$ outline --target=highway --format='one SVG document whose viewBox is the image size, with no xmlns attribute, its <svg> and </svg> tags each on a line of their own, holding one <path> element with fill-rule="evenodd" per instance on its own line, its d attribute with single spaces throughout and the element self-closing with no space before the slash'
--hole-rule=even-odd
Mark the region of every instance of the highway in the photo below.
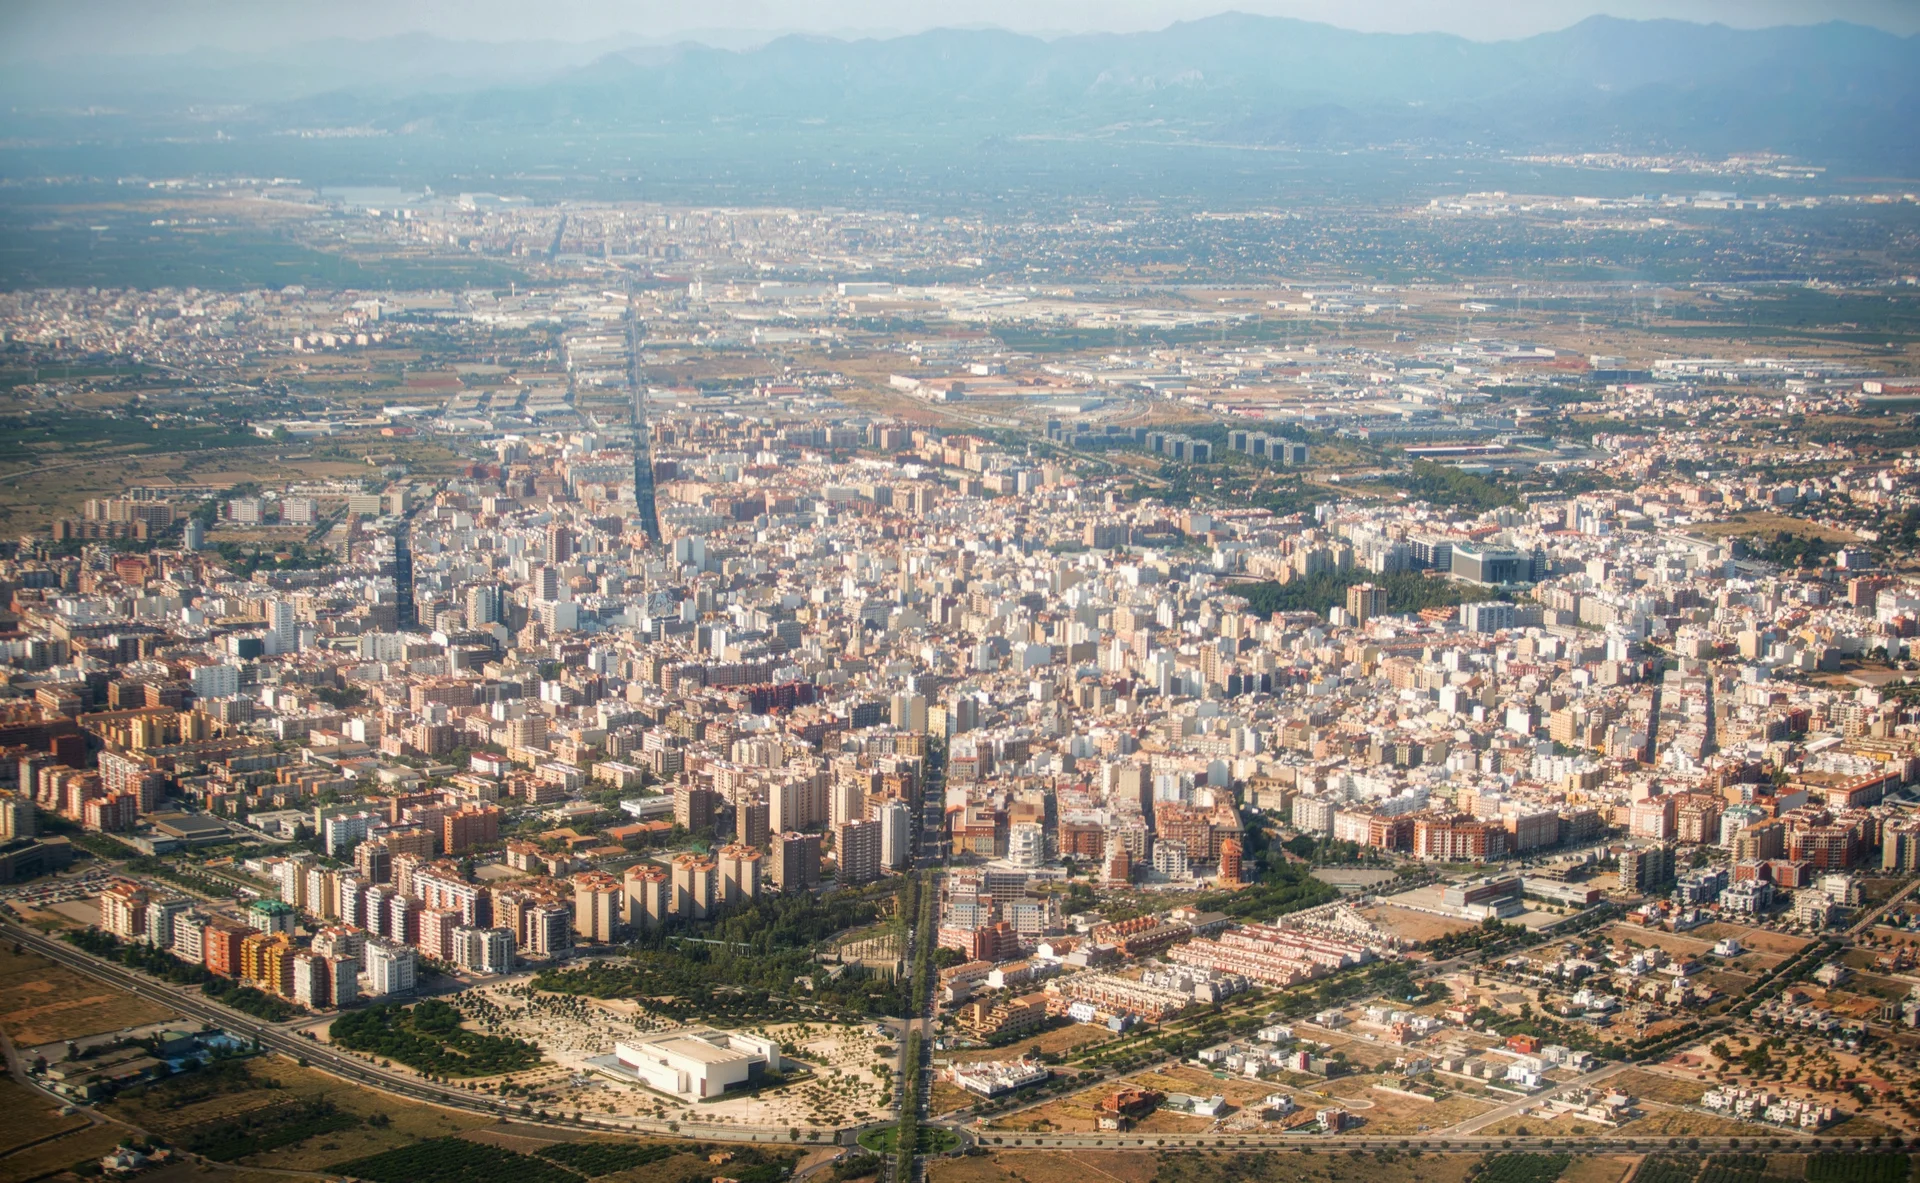
<svg viewBox="0 0 1920 1183">
<path fill-rule="evenodd" d="M 309 1065 L 346 1080 L 398 1096 L 527 1124 L 705 1140 L 791 1144 L 785 1130 L 682 1122 L 672 1131 L 665 1123 L 642 1119 L 541 1120 L 518 1114 L 512 1106 L 457 1087 L 435 1083 L 340 1052 L 290 1030 L 231 1011 L 198 994 L 141 975 L 9 921 L 0 921 L 0 933 L 64 966 L 124 989 L 167 1002 L 186 1016 L 259 1041 L 264 1048 L 306 1060 Z M 952 1129 L 968 1142 L 1001 1147 L 1120 1150 L 1235 1147 L 1345 1149 L 1419 1148 L 1431 1152 L 1481 1152 L 1505 1149 L 1574 1148 L 1596 1152 L 1638 1152 L 1676 1147 L 1713 1153 L 1770 1149 L 1842 1148 L 1859 1140 L 1801 1136 L 1785 1129 L 1767 1137 L 1714 1137 L 1682 1138 L 1602 1136 L 1572 1138 L 1537 1135 L 1480 1136 L 1466 1129 L 1433 1131 L 1414 1137 L 1394 1135 L 1212 1132 L 1195 1134 L 1075 1133 L 1039 1135 L 981 1129 L 965 1122 L 926 1121 Z M 858 1130 L 894 1123 L 876 1122 L 839 1131 L 835 1142 L 850 1144 Z M 1466 1124 L 1475 1128 L 1502 1115 L 1495 1112 Z M 1596 1081 L 1618 1069 L 1611 1065 L 1589 1076 Z M 913 1022 L 926 1034 L 927 1022 L 922 1016 Z"/>
<path fill-rule="evenodd" d="M 166 1002 L 188 1018 L 203 1021 L 239 1036 L 255 1039 L 264 1048 L 307 1061 L 308 1065 L 355 1083 L 411 1099 L 491 1116 L 507 1116 L 524 1123 L 715 1140 L 750 1142 L 789 1142 L 785 1129 L 755 1129 L 715 1124 L 680 1122 L 678 1131 L 669 1129 L 666 1122 L 647 1119 L 590 1118 L 577 1121 L 538 1120 L 518 1114 L 515 1106 L 456 1086 L 440 1084 L 345 1053 L 282 1026 L 258 1020 L 215 1003 L 194 990 L 177 987 L 97 957 L 10 921 L 0 921 L 0 934 L 58 963 L 127 991 Z M 835 1141 L 851 1142 L 853 1132 L 842 1130 Z"/>
</svg>

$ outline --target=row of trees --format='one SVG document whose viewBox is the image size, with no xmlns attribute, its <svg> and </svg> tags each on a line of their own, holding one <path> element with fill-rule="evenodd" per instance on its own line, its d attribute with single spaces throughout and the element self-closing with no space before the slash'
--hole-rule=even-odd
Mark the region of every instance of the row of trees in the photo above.
<svg viewBox="0 0 1920 1183">
<path fill-rule="evenodd" d="M 139 943 L 122 943 L 110 934 L 91 928 L 64 933 L 63 939 L 86 951 L 163 980 L 181 985 L 197 985 L 206 996 L 224 1005 L 269 1022 L 282 1022 L 301 1012 L 293 1003 L 213 973 L 200 964 L 186 962 L 157 947 Z"/>
</svg>

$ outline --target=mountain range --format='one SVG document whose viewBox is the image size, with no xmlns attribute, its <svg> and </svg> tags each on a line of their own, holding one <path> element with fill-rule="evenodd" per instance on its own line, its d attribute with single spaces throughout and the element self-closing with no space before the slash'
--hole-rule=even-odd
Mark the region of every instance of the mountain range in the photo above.
<svg viewBox="0 0 1920 1183">
<path fill-rule="evenodd" d="M 1722 154 L 1766 151 L 1875 176 L 1916 176 L 1920 159 L 1920 40 L 1844 23 L 1751 30 L 1676 22 L 1592 18 L 1564 30 L 1518 40 L 1482 42 L 1444 34 L 1366 34 L 1311 22 L 1231 13 L 1147 33 L 1084 35 L 1047 40 L 1002 31 L 945 29 L 874 41 L 790 35 L 747 50 L 691 44 L 613 48 L 548 43 L 508 46 L 411 36 L 370 42 L 336 41 L 259 54 L 207 53 L 22 64 L 0 82 L 13 136 L 148 135 L 213 123 L 230 136 L 346 128 L 443 137 L 490 133 L 579 135 L 671 129 L 709 135 L 826 129 L 855 143 L 878 136 L 893 144 L 993 137 L 1139 138 L 1266 147 L 1342 149 L 1393 144 L 1417 149 Z"/>
</svg>

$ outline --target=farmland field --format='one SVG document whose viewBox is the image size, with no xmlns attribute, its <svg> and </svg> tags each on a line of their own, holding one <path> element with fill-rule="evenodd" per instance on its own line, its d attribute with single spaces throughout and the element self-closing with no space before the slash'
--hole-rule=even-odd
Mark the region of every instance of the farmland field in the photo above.
<svg viewBox="0 0 1920 1183">
<path fill-rule="evenodd" d="M 79 1129 L 89 1124 L 88 1120 L 79 1114 L 60 1117 L 56 1103 L 10 1080 L 0 1078 L 0 1155 L 52 1134 Z"/>
</svg>

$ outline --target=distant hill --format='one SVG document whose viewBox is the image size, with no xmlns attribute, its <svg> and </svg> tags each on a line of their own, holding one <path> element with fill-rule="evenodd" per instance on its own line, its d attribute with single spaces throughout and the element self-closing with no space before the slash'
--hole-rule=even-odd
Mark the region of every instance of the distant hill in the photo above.
<svg viewBox="0 0 1920 1183">
<path fill-rule="evenodd" d="M 852 136 L 1109 136 L 1328 148 L 1389 144 L 1516 151 L 1778 152 L 1816 163 L 1911 177 L 1920 162 L 1920 40 L 1841 23 L 1760 30 L 1596 17 L 1559 32 L 1491 44 L 1443 34 L 1366 34 L 1290 19 L 1228 14 L 1147 33 L 1039 39 L 1005 32 L 940 30 L 879 41 L 790 36 L 742 52 L 695 45 L 621 50 L 601 55 L 555 43 L 508 48 L 413 37 L 365 43 L 333 42 L 269 55 L 201 54 L 69 63 L 11 72 L 0 88 L 16 125 L 52 108 L 111 107 L 136 124 L 203 119 L 206 104 L 228 104 L 223 126 L 261 131 L 317 125 L 359 125 L 398 131 L 598 131 L 709 126 L 717 137 L 742 128 L 827 127 Z"/>
</svg>

